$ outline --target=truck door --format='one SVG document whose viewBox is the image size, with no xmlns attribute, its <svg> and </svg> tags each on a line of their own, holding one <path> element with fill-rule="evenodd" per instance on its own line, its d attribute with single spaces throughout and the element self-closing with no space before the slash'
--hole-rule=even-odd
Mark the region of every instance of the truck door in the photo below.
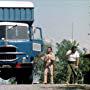
<svg viewBox="0 0 90 90">
<path fill-rule="evenodd" d="M 33 33 L 32 37 L 33 41 L 32 45 L 33 47 L 33 51 L 37 51 L 41 52 L 42 50 L 43 40 L 42 35 L 42 31 L 40 27 L 35 27 L 34 29 L 33 27 L 32 33 Z"/>
</svg>

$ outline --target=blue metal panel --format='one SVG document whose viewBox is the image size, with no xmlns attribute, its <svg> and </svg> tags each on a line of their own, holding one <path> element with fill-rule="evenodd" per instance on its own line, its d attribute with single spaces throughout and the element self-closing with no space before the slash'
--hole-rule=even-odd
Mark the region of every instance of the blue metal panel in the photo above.
<svg viewBox="0 0 90 90">
<path fill-rule="evenodd" d="M 15 12 L 13 8 L 10 8 L 10 20 L 14 20 L 15 16 Z"/>
<path fill-rule="evenodd" d="M 32 8 L 0 8 L 0 21 L 24 21 L 22 22 L 26 21 L 29 22 L 34 20 L 34 9 Z"/>
<path fill-rule="evenodd" d="M 26 9 L 26 20 L 32 19 L 31 18 L 32 14 L 30 9 Z"/>
<path fill-rule="evenodd" d="M 4 9 L 0 8 L 0 20 L 3 20 L 3 10 Z"/>
<path fill-rule="evenodd" d="M 25 15 L 26 17 L 25 13 L 25 9 L 21 9 L 21 20 L 25 20 Z"/>
<path fill-rule="evenodd" d="M 21 15 L 20 14 L 20 9 L 15 9 L 15 20 L 20 20 Z"/>
<path fill-rule="evenodd" d="M 5 8 L 4 11 L 4 20 L 10 19 L 9 18 L 9 9 Z"/>
</svg>

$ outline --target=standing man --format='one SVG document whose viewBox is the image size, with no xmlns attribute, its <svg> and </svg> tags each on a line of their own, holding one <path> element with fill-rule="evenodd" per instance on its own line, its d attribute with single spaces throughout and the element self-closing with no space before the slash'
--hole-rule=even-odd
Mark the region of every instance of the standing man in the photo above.
<svg viewBox="0 0 90 90">
<path fill-rule="evenodd" d="M 44 75 L 44 82 L 42 83 L 47 84 L 48 80 L 48 73 L 50 73 L 50 80 L 52 85 L 54 83 L 53 78 L 53 71 L 54 65 L 53 65 L 55 60 L 55 56 L 53 52 L 51 47 L 48 47 L 47 49 L 47 53 L 46 54 L 43 58 L 45 64 Z"/>
<path fill-rule="evenodd" d="M 67 51 L 66 55 L 68 58 L 68 73 L 67 82 L 65 83 L 69 84 L 71 80 L 70 77 L 71 79 L 71 74 L 73 76 L 72 83 L 77 84 L 77 72 L 79 64 L 79 56 L 80 58 L 79 53 L 77 50 L 77 48 L 78 47 L 74 46 L 70 49 L 72 50 Z"/>
</svg>

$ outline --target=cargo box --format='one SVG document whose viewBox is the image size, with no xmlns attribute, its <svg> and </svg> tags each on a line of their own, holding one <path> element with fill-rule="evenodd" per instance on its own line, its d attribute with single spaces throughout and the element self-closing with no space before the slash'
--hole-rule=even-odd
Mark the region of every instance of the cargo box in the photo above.
<svg viewBox="0 0 90 90">
<path fill-rule="evenodd" d="M 6 2 L 6 0 L 4 4 L 4 1 L 3 1 L 1 2 L 0 3 L 0 21 L 9 21 L 22 22 L 29 22 L 27 23 L 33 22 L 34 18 L 34 9 L 33 5 L 29 2 L 26 3 L 24 2 L 21 3 L 17 1 L 16 3 L 15 1 L 11 2 L 12 1 Z"/>
</svg>

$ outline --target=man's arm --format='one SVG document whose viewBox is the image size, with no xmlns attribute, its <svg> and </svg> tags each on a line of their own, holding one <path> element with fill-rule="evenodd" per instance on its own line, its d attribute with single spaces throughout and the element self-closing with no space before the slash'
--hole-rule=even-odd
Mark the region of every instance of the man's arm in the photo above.
<svg viewBox="0 0 90 90">
<path fill-rule="evenodd" d="M 80 56 L 78 51 L 77 53 L 76 64 L 77 68 L 79 66 L 79 62 L 80 62 L 79 58 Z"/>
<path fill-rule="evenodd" d="M 68 52 L 67 50 L 66 56 L 68 56 L 72 54 L 71 50 L 69 50 Z"/>
<path fill-rule="evenodd" d="M 71 49 L 70 51 L 69 49 L 66 54 L 66 58 L 68 58 L 72 53 Z"/>
<path fill-rule="evenodd" d="M 76 66 L 79 66 L 79 56 L 76 61 Z"/>
</svg>

